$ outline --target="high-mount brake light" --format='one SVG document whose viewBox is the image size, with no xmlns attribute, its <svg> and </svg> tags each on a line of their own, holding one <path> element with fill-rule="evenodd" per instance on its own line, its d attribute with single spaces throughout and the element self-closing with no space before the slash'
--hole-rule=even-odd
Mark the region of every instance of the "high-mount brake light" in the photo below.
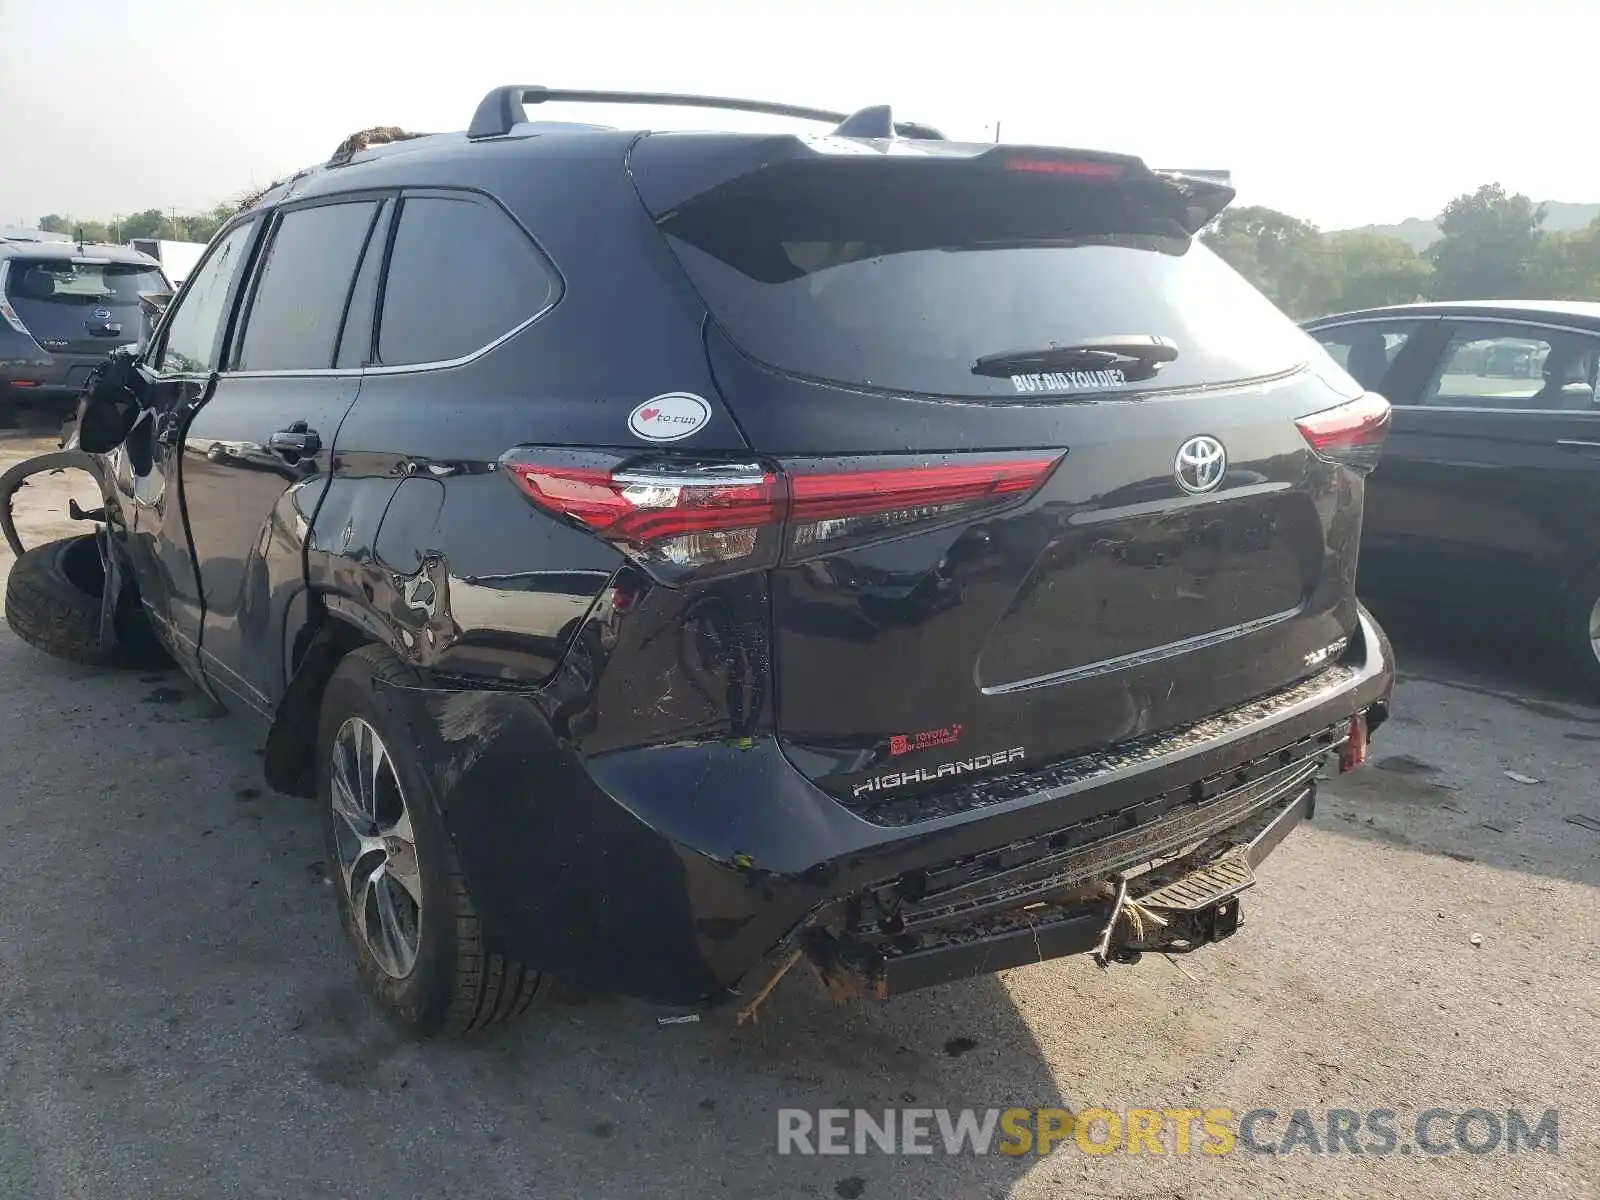
<svg viewBox="0 0 1600 1200">
<path fill-rule="evenodd" d="M 1004 160 L 1004 169 L 1017 172 L 1071 176 L 1084 178 L 1121 179 L 1127 173 L 1123 164 L 1088 160 L 1044 159 L 1013 157 Z"/>
<path fill-rule="evenodd" d="M 835 459 L 796 459 L 775 465 L 669 460 L 634 462 L 603 452 L 513 450 L 501 459 L 503 469 L 529 500 L 608 541 L 665 583 L 769 567 L 865 542 L 912 533 L 1010 506 L 1033 492 L 1059 461 L 1059 456 L 1015 454 L 975 457 L 952 455 L 887 467 L 879 457 L 857 467 Z"/>
<path fill-rule="evenodd" d="M 1374 393 L 1366 393 L 1357 399 L 1298 419 L 1296 425 L 1309 446 L 1319 457 L 1345 465 L 1363 474 L 1377 467 L 1392 421 L 1392 412 L 1388 401 Z"/>
</svg>

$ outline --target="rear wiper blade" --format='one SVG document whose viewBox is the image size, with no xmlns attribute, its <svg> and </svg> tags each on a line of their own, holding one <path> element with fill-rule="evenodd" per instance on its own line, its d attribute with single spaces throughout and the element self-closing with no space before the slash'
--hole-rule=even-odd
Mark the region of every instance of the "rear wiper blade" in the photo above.
<svg viewBox="0 0 1600 1200">
<path fill-rule="evenodd" d="M 1164 365 L 1177 359 L 1179 351 L 1174 342 L 1156 335 L 1132 334 L 1097 337 L 1063 345 L 1053 345 L 1037 349 L 1007 351 L 980 357 L 973 363 L 972 373 L 983 376 L 1000 377 L 1049 371 L 1092 370 L 1142 368 L 1139 376 L 1147 378 Z"/>
</svg>

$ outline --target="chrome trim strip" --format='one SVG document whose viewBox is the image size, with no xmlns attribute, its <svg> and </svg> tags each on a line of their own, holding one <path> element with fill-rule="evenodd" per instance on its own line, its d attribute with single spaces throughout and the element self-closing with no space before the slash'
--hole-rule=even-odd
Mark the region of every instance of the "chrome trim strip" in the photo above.
<svg viewBox="0 0 1600 1200">
<path fill-rule="evenodd" d="M 1472 323 L 1502 325 L 1556 330 L 1600 339 L 1600 330 L 1593 327 L 1574 326 L 1565 324 L 1559 320 L 1538 320 L 1527 318 L 1469 315 L 1451 315 L 1440 319 L 1447 319 L 1460 323 Z"/>
<path fill-rule="evenodd" d="M 1070 515 L 1068 521 L 1069 526 L 1086 527 L 1102 523 L 1193 508 L 1215 503 L 1293 491 L 1295 484 L 1281 481 L 1221 488 L 1207 493 L 1188 493 L 1164 499 L 1104 509 L 1077 512 Z"/>
<path fill-rule="evenodd" d="M 1581 416 L 1586 413 L 1600 414 L 1600 407 L 1589 410 L 1559 409 L 1535 409 L 1529 408 L 1415 404 L 1396 404 L 1391 407 L 1412 412 L 1427 412 L 1510 415 L 1519 416 L 1533 415 L 1552 416 Z M 1425 433 L 1429 431 L 1412 429 L 1403 432 L 1414 433 Z"/>
<path fill-rule="evenodd" d="M 613 484 L 662 487 L 758 486 L 770 477 L 755 464 L 729 464 L 724 468 L 707 470 L 701 473 L 667 472 L 656 474 L 636 469 L 613 473 L 612 480 Z"/>
<path fill-rule="evenodd" d="M 1301 608 L 1292 608 L 1220 630 L 1082 666 L 1005 684 L 980 688 L 983 695 L 1003 695 L 1090 678 L 1133 667 L 1148 665 L 1179 655 L 1206 648 L 1258 632 L 1299 615 Z"/>
<path fill-rule="evenodd" d="M 220 373 L 223 379 L 320 377 L 325 376 L 377 376 L 427 372 L 457 368 L 474 362 L 510 340 L 552 311 L 564 293 L 564 289 L 554 289 L 554 296 L 542 308 L 522 322 L 477 350 L 455 359 L 387 366 L 377 365 L 353 368 L 322 368 L 289 370 L 227 371 Z"/>
<path fill-rule="evenodd" d="M 1333 318 L 1321 318 L 1303 323 L 1302 328 L 1308 335 L 1313 336 L 1318 332 L 1342 328 L 1349 326 L 1378 323 L 1391 324 L 1412 321 L 1432 321 L 1448 319 L 1445 315 L 1434 313 L 1397 313 L 1383 316 L 1366 316 L 1344 320 Z"/>
</svg>

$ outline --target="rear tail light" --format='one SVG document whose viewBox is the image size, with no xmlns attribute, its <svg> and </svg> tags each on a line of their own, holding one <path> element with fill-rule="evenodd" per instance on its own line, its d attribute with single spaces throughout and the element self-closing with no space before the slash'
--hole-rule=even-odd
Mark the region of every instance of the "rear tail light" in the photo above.
<svg viewBox="0 0 1600 1200">
<path fill-rule="evenodd" d="M 778 464 L 622 460 L 606 453 L 513 450 L 500 460 L 511 479 L 531 501 L 608 541 L 666 583 L 799 561 L 851 545 L 917 532 L 1008 507 L 1033 493 L 1059 460 L 1059 456 L 1021 455 L 920 457 L 915 464 L 887 466 L 881 457 L 846 466 L 838 460 L 801 459 Z"/>
<path fill-rule="evenodd" d="M 1307 443 L 1319 457 L 1348 466 L 1362 473 L 1368 472 L 1377 466 L 1392 419 L 1390 404 L 1376 393 L 1368 393 L 1353 401 L 1300 418 L 1296 424 Z"/>
<path fill-rule="evenodd" d="M 858 470 L 840 470 L 826 460 L 804 460 L 788 464 L 789 504 L 789 558 L 796 559 L 838 548 L 842 543 L 873 539 L 1002 506 L 1032 492 L 1056 464 L 1057 457 L 1035 457 Z"/>
<path fill-rule="evenodd" d="M 32 335 L 9 302 L 0 297 L 0 315 L 13 330 L 27 336 Z"/>
</svg>

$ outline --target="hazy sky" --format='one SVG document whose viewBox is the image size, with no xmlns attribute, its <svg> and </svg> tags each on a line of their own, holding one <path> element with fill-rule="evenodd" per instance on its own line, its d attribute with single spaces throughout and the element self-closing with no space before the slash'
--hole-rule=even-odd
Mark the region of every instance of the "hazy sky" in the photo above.
<svg viewBox="0 0 1600 1200">
<path fill-rule="evenodd" d="M 998 118 L 1004 139 L 1131 151 L 1155 166 L 1232 168 L 1243 202 L 1268 204 L 1332 228 L 1434 213 L 1453 195 L 1493 179 L 1538 198 L 1600 202 L 1600 146 L 1592 136 L 1600 5 L 1592 0 L 1099 0 L 713 2 L 709 0 L 521 0 L 277 0 L 273 5 L 221 0 L 0 0 L 0 225 L 54 211 L 95 218 L 153 207 L 199 210 L 325 157 L 348 133 L 382 123 L 418 130 L 461 130 L 489 86 L 520 83 L 755 96 L 847 110 L 882 101 L 953 136 L 988 138 Z M 642 123 L 648 110 L 551 109 L 548 117 Z M 659 128 L 724 120 L 680 112 L 650 114 Z"/>
</svg>

